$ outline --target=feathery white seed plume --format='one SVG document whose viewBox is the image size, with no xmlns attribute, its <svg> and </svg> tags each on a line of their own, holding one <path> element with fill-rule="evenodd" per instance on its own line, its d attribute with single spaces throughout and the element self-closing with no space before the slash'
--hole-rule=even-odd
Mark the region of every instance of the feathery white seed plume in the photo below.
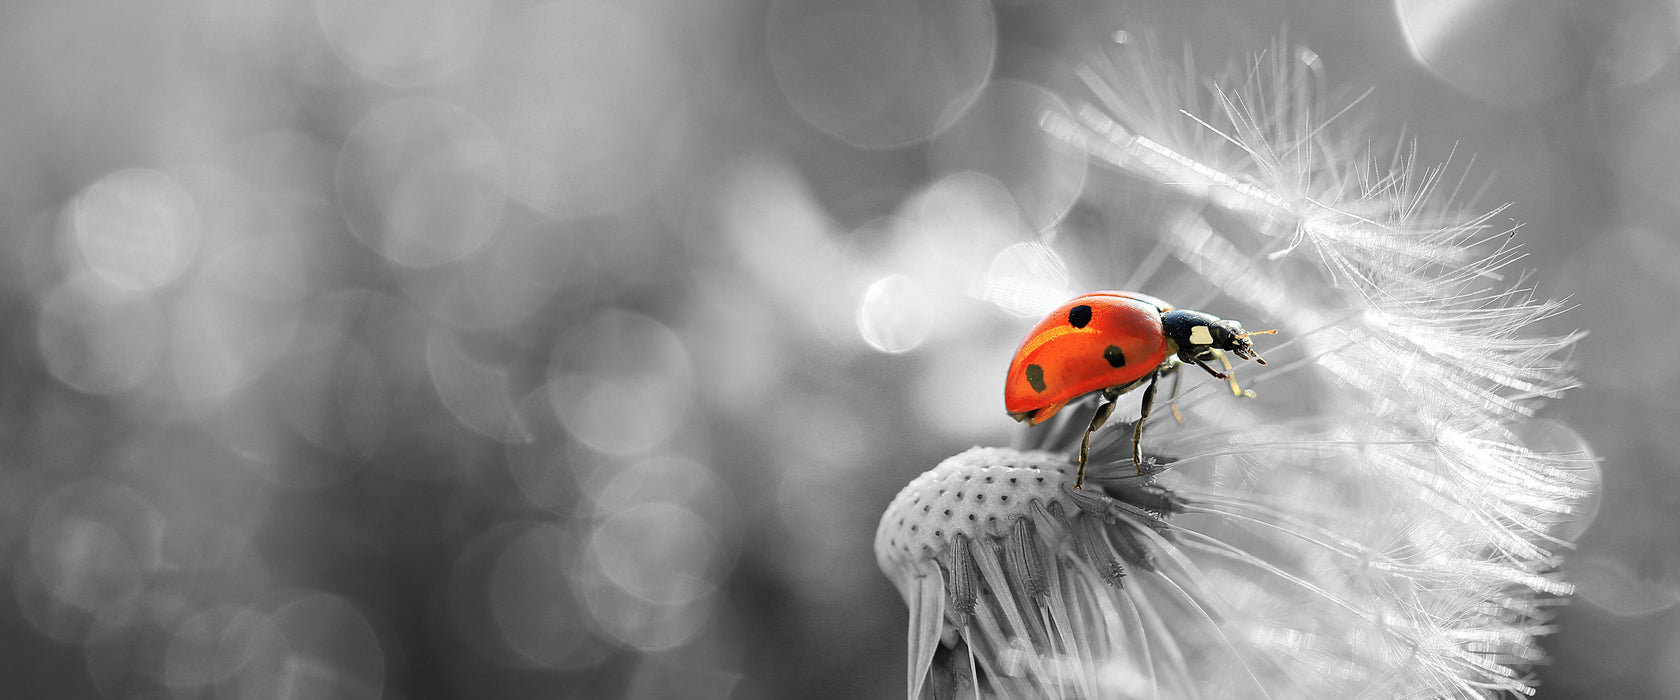
<svg viewBox="0 0 1680 700">
<path fill-rule="evenodd" d="M 1563 310 L 1562 302 L 1536 300 L 1524 277 L 1505 279 L 1521 255 L 1494 212 L 1467 214 L 1445 168 L 1422 168 L 1408 144 L 1386 160 L 1360 145 L 1344 114 L 1319 107 L 1316 62 L 1276 49 L 1201 95 L 1169 81 L 1158 58 L 1131 44 L 1124 55 L 1084 73 L 1101 106 L 1045 117 L 1045 127 L 1141 186 L 1167 221 L 1192 217 L 1200 226 L 1163 227 L 1156 261 L 1176 260 L 1227 301 L 1198 307 L 1281 333 L 1261 349 L 1272 365 L 1241 370 L 1256 399 L 1235 398 L 1218 382 L 1186 374 L 1181 428 L 1158 410 L 1143 443 L 1155 469 L 1137 477 L 1129 459 L 1131 427 L 1120 421 L 1095 435 L 1086 491 L 1072 492 L 1070 455 L 1090 408 L 1069 407 L 1058 420 L 1026 432 L 1038 450 L 977 448 L 951 458 L 907 486 L 886 510 L 876 538 L 877 560 L 910 605 L 908 694 L 966 698 L 980 691 L 1004 697 L 1479 697 L 1532 692 L 1531 666 L 1544 659 L 1536 640 L 1548 632 L 1549 608 L 1571 590 L 1555 573 L 1563 543 L 1551 533 L 1582 495 L 1585 454 L 1533 452 L 1518 437 L 1540 404 L 1573 386 L 1562 356 L 1580 334 L 1540 338 L 1527 328 Z M 1112 270 L 1116 278 L 1155 275 L 1148 270 Z"/>
</svg>

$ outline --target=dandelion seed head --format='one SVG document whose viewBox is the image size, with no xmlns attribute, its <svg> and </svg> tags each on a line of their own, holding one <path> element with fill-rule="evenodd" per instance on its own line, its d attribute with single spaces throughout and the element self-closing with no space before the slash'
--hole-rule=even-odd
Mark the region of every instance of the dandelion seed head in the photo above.
<svg viewBox="0 0 1680 700">
<path fill-rule="evenodd" d="M 1557 572 L 1581 503 L 1596 490 L 1596 465 L 1581 441 L 1534 438 L 1535 411 L 1575 385 L 1562 358 L 1579 335 L 1535 336 L 1528 328 L 1565 310 L 1566 303 L 1538 299 L 1500 212 L 1467 208 L 1449 168 L 1419 165 L 1415 149 L 1401 141 L 1391 155 L 1371 145 L 1341 107 L 1324 108 L 1323 68 L 1315 55 L 1276 48 L 1198 93 L 1193 80 L 1159 79 L 1174 70 L 1132 38 L 1120 58 L 1083 71 L 1098 104 L 1045 115 L 1041 125 L 1150 197 L 1145 206 L 1123 208 L 1155 233 L 1155 250 L 1110 273 L 1141 288 L 1191 290 L 1182 304 L 1278 331 L 1262 348 L 1269 365 L 1237 368 L 1243 391 L 1190 371 L 1166 413 L 1159 398 L 1143 445 L 1149 475 L 1134 474 L 1126 402 L 1109 426 L 1093 434 L 1085 492 L 1068 491 L 1065 479 L 1091 407 L 1077 402 L 1026 435 L 1026 451 L 978 448 L 954 457 L 912 483 L 889 508 L 877 536 L 877 558 L 910 604 L 910 693 L 964 668 L 933 663 L 937 648 L 973 654 L 977 683 L 1002 697 L 1475 697 L 1531 693 L 1555 601 L 1573 589 Z M 984 508 L 956 485 L 1005 472 L 1048 474 L 1049 487 L 992 484 Z M 1069 238 L 1041 243 L 1060 259 L 1090 259 Z M 1027 561 L 1044 575 L 1024 577 Z"/>
<path fill-rule="evenodd" d="M 1074 466 L 1063 453 L 976 447 L 946 460 L 902 489 L 883 516 L 875 540 L 878 563 L 911 604 L 910 694 L 919 694 L 936 647 L 956 636 L 975 648 L 987 672 L 1015 695 L 1045 694 L 1055 688 L 1083 695 L 1139 683 L 1133 658 L 1112 652 L 1128 643 L 1111 592 L 1123 590 L 1130 571 L 1149 571 L 1154 565 L 1145 540 L 1162 512 L 1177 508 L 1170 493 L 1142 482 L 1103 489 L 1089 482 L 1086 491 L 1071 491 Z M 1134 672 L 1120 673 L 1116 663 Z"/>
</svg>

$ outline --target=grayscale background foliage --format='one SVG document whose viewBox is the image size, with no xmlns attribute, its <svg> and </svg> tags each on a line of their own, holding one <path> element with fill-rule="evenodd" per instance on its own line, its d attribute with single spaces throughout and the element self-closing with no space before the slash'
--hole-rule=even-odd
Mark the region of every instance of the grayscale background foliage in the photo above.
<svg viewBox="0 0 1680 700">
<path fill-rule="evenodd" d="M 1353 115 L 1374 142 L 1419 139 L 1419 161 L 1467 164 L 1482 205 L 1510 203 L 1539 293 L 1579 304 L 1534 332 L 1589 331 L 1573 357 L 1583 385 L 1541 416 L 1573 427 L 1602 459 L 1602 500 L 1588 503 L 1564 575 L 1579 588 L 1545 645 L 1540 697 L 1680 697 L 1680 458 L 1676 458 L 1680 275 L 1680 6 L 1663 1 L 1103 2 L 1092 0 L 305 0 L 22 0 L 0 6 L 0 352 L 0 696 L 48 698 L 896 697 L 903 693 L 905 606 L 876 566 L 871 543 L 881 510 L 912 477 L 973 444 L 1006 445 L 1018 429 L 1001 408 L 1002 373 L 1029 320 L 982 300 L 998 283 L 1027 284 L 1024 294 L 1125 282 L 1125 254 L 1049 265 L 1018 246 L 1046 233 L 1129 240 L 1089 203 L 1106 196 L 1100 166 L 1041 131 L 1038 118 L 1080 94 L 1075 69 L 1116 42 L 1143 35 L 1217 69 L 1286 40 L 1314 51 L 1327 91 L 1361 95 Z"/>
</svg>

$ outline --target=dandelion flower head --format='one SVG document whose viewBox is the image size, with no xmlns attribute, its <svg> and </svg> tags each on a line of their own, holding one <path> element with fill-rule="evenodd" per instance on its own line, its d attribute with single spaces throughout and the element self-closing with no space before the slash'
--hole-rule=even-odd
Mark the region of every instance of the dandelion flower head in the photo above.
<svg viewBox="0 0 1680 700">
<path fill-rule="evenodd" d="M 1535 414 L 1572 386 L 1565 355 L 1579 335 L 1541 336 L 1532 326 L 1565 310 L 1565 302 L 1543 300 L 1516 266 L 1522 256 L 1503 208 L 1472 209 L 1458 170 L 1421 165 L 1414 146 L 1377 149 L 1351 121 L 1359 101 L 1327 109 L 1318 65 L 1308 54 L 1275 48 L 1210 86 L 1167 80 L 1160 57 L 1132 44 L 1122 54 L 1082 72 L 1097 104 L 1044 117 L 1043 127 L 1108 168 L 1107 196 L 1088 204 L 1113 231 L 1151 232 L 1102 287 L 1140 289 L 1278 333 L 1263 348 L 1270 365 L 1239 367 L 1242 388 L 1187 371 L 1173 411 L 1155 410 L 1142 446 L 1151 466 L 1140 475 L 1131 464 L 1132 402 L 1122 401 L 1111 425 L 1095 434 L 1085 490 L 1072 492 L 1072 460 L 1091 405 L 1072 406 L 1010 448 L 977 448 L 952 457 L 906 486 L 884 513 L 876 538 L 877 559 L 909 606 L 908 694 L 966 698 L 979 691 L 1002 697 L 1481 697 L 1530 692 L 1552 608 L 1571 588 L 1556 574 L 1572 508 L 1589 493 L 1593 463 L 1583 448 L 1554 439 L 1568 430 Z"/>
</svg>

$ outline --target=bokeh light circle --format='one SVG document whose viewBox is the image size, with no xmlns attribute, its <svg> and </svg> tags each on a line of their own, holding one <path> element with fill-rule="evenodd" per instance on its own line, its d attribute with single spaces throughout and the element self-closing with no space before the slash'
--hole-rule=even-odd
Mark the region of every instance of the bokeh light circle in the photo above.
<svg viewBox="0 0 1680 700">
<path fill-rule="evenodd" d="M 485 0 L 315 0 L 316 17 L 322 32 L 337 55 L 356 72 L 369 79 L 392 86 L 415 85 L 439 79 L 459 68 L 473 56 L 490 18 L 490 3 Z"/>
<path fill-rule="evenodd" d="M 455 332 L 445 327 L 434 327 L 428 334 L 426 341 L 427 365 L 433 386 L 443 405 L 459 423 L 477 433 L 493 440 L 508 442 L 523 442 L 531 439 L 531 431 L 523 422 L 511 378 L 505 369 L 471 355 Z"/>
<path fill-rule="evenodd" d="M 596 528 L 591 537 L 591 551 L 606 577 L 617 586 L 641 598 L 666 605 L 688 603 L 712 592 L 716 584 L 715 562 L 719 557 L 719 537 L 704 520 L 687 508 L 667 503 L 643 503 L 611 515 Z"/>
<path fill-rule="evenodd" d="M 139 687 L 153 687 L 165 678 L 165 652 L 180 621 L 193 613 L 193 609 L 181 596 L 168 592 L 148 592 L 138 596 L 134 605 L 106 608 L 98 613 L 87 636 L 82 642 L 84 669 L 87 678 L 102 697 L 115 697 Z"/>
<path fill-rule="evenodd" d="M 162 515 L 133 490 L 108 481 L 90 480 L 67 485 L 42 502 L 35 514 L 29 533 L 29 557 L 35 574 L 45 590 L 61 603 L 94 612 L 141 594 L 148 573 L 157 567 L 165 522 Z"/>
<path fill-rule="evenodd" d="M 686 418 L 693 401 L 694 371 L 685 342 L 666 325 L 645 315 L 622 309 L 609 309 L 578 325 L 567 329 L 551 357 L 549 368 L 549 396 L 559 420 L 569 433 L 593 449 L 609 454 L 626 455 L 644 452 L 668 440 Z"/>
<path fill-rule="evenodd" d="M 571 591 L 570 577 L 578 565 L 575 537 L 556 525 L 538 524 L 526 528 L 507 541 L 491 566 L 487 591 L 492 618 L 503 642 L 534 665 L 549 668 L 567 668 L 594 657 L 590 650 L 596 644 L 589 627 L 590 619 Z"/>
<path fill-rule="evenodd" d="M 1634 555 L 1619 555 L 1615 553 L 1595 553 L 1578 555 L 1568 562 L 1569 580 L 1576 585 L 1580 597 L 1609 612 L 1623 616 L 1645 616 L 1668 610 L 1680 603 L 1680 563 L 1668 556 L 1656 556 L 1645 552 Z"/>
<path fill-rule="evenodd" d="M 714 469 L 688 458 L 653 456 L 616 468 L 594 470 L 583 478 L 583 490 L 592 504 L 592 529 L 588 532 L 581 566 L 575 579 L 576 588 L 599 629 L 628 647 L 644 650 L 668 649 L 691 640 L 717 612 L 719 588 L 739 554 L 742 537 L 740 506 Z"/>
<path fill-rule="evenodd" d="M 393 407 L 386 366 L 372 350 L 347 332 L 353 319 L 343 318 L 345 297 L 329 297 L 307 309 L 289 353 L 272 369 L 271 381 L 263 383 L 276 412 L 292 433 L 317 446 L 343 457 L 372 458 L 385 444 L 390 417 L 397 409 Z"/>
<path fill-rule="evenodd" d="M 311 259 L 305 243 L 290 231 L 284 229 L 273 233 L 266 233 L 232 242 L 208 260 L 199 275 L 203 283 L 218 289 L 230 290 L 253 299 L 286 304 L 295 303 L 313 291 L 309 277 Z M 254 217 L 261 213 L 251 212 Z"/>
<path fill-rule="evenodd" d="M 517 521 L 499 524 L 479 534 L 462 548 L 454 564 L 449 587 L 450 618 L 463 639 L 479 655 L 510 668 L 545 668 L 555 670 L 577 670 L 598 664 L 613 647 L 593 632 L 591 619 L 572 590 L 571 582 L 580 563 L 580 534 L 574 529 L 547 522 Z"/>
<path fill-rule="evenodd" d="M 787 102 L 810 126 L 856 147 L 877 149 L 901 146 L 930 138 L 960 114 L 990 73 L 997 49 L 996 20 L 990 3 L 982 0 L 868 0 L 838 4 L 813 0 L 779 0 L 770 7 L 766 38 L 771 68 Z"/>
<path fill-rule="evenodd" d="M 94 394 L 112 394 L 136 388 L 146 381 L 160 362 L 163 350 L 163 331 L 165 322 L 162 311 L 150 295 L 118 296 L 89 283 L 85 276 L 77 274 L 50 289 L 41 297 L 36 329 L 36 345 L 50 375 L 63 383 L 81 391 Z"/>
<path fill-rule="evenodd" d="M 69 230 L 85 267 L 116 288 L 134 291 L 154 290 L 176 280 L 196 257 L 200 235 L 199 209 L 189 191 L 174 178 L 157 170 L 131 169 L 111 173 L 86 188 L 69 206 Z"/>
<path fill-rule="evenodd" d="M 383 695 L 387 650 L 360 606 L 344 598 L 319 592 L 293 593 L 261 622 L 239 637 L 230 652 L 245 659 L 237 679 L 238 698 L 284 697 L 299 700 L 375 700 Z"/>
<path fill-rule="evenodd" d="M 588 247 L 589 232 L 571 224 L 547 221 L 542 224 L 501 231 L 481 250 L 456 264 L 427 268 L 403 268 L 395 271 L 404 296 L 432 316 L 460 330 L 515 329 L 519 323 L 531 320 L 539 312 L 560 305 L 581 306 L 591 302 L 605 283 L 605 279 L 623 270 L 590 254 Z M 621 238 L 610 243 L 632 248 L 631 242 Z M 620 250 L 621 254 L 633 256 L 645 251 Z"/>
<path fill-rule="evenodd" d="M 685 88 L 677 80 L 691 74 L 644 14 L 645 5 L 591 0 L 564 0 L 534 4 L 503 19 L 493 31 L 485 53 L 498 78 L 488 89 L 498 92 L 497 111 L 486 114 L 508 149 L 512 197 L 552 218 L 571 219 L 619 212 L 643 198 L 651 185 L 652 161 L 658 155 L 653 135 L 671 112 L 670 99 Z"/>
<path fill-rule="evenodd" d="M 456 105 L 430 98 L 417 98 L 386 104 L 367 115 L 352 131 L 339 155 L 335 180 L 342 210 L 356 238 L 390 261 L 403 266 L 433 266 L 457 260 L 478 249 L 493 235 L 502 218 L 508 195 L 508 166 L 501 146 L 479 119 Z"/>
<path fill-rule="evenodd" d="M 1550 534 L 1565 541 L 1577 542 L 1597 517 L 1603 497 L 1603 470 L 1593 449 L 1579 433 L 1561 421 L 1536 417 L 1523 424 L 1519 437 L 1524 447 L 1539 454 L 1566 460 L 1565 469 L 1572 473 L 1576 481 L 1570 485 L 1586 494 L 1574 503 L 1573 511 L 1557 525 Z"/>
<path fill-rule="evenodd" d="M 639 596 L 670 605 L 688 603 L 710 593 L 721 582 L 740 554 L 744 532 L 741 503 L 715 468 L 687 457 L 651 456 L 627 465 L 592 472 L 583 478 L 583 489 L 598 522 L 590 541 L 592 545 L 647 539 L 649 545 L 634 553 L 604 552 L 596 557 L 607 580 L 634 592 L 651 578 L 662 579 L 653 591 L 640 591 Z M 675 536 L 647 529 L 680 520 L 697 529 L 694 534 Z M 684 553 L 667 557 L 658 551 L 672 547 L 682 548 Z M 633 515 L 627 520 L 619 520 L 628 513 Z"/>
<path fill-rule="evenodd" d="M 530 440 L 507 442 L 505 463 L 511 477 L 521 493 L 532 505 L 555 513 L 567 513 L 577 506 L 580 499 L 576 470 L 555 466 L 570 463 L 570 450 L 582 448 L 569 440 L 555 413 L 554 404 L 550 401 L 547 387 L 539 387 L 522 398 L 517 409 L 517 423 L 529 431 Z"/>
<path fill-rule="evenodd" d="M 976 171 L 960 170 L 935 180 L 902 207 L 910 215 L 908 224 L 899 227 L 893 258 L 897 269 L 912 271 L 930 290 L 945 295 L 982 296 L 984 270 L 997 251 L 1019 241 L 1034 238 L 1034 228 L 1024 220 L 1023 214 L 1006 185 L 989 175 Z"/>
<path fill-rule="evenodd" d="M 173 304 L 167 343 L 168 365 L 173 372 L 173 391 L 178 396 L 197 399 L 223 396 L 247 384 L 277 359 L 286 353 L 298 323 L 299 307 L 292 303 L 272 301 L 244 295 L 238 287 L 228 288 L 207 279 Z"/>
<path fill-rule="evenodd" d="M 238 664 L 229 661 L 243 662 L 239 658 L 219 653 L 225 637 L 239 624 L 249 620 L 249 613 L 242 608 L 221 606 L 191 614 L 176 625 L 164 653 L 161 670 L 163 684 L 178 691 L 189 691 L 228 679 L 238 668 Z"/>
<path fill-rule="evenodd" d="M 988 270 L 984 298 L 1015 315 L 1038 318 L 1073 296 L 1067 264 L 1056 251 L 1048 246 L 1037 242 L 1021 242 L 1001 250 L 992 260 Z"/>
<path fill-rule="evenodd" d="M 1570 30 L 1573 7 L 1570 3 L 1532 2 L 1525 0 L 1396 0 L 1396 7 L 1405 37 L 1415 58 L 1436 77 L 1470 97 L 1507 106 L 1534 105 L 1581 86 L 1586 66 L 1578 59 Z"/>
<path fill-rule="evenodd" d="M 1085 189 L 1086 163 L 1084 153 L 1047 132 L 1040 124 L 1047 112 L 1057 112 L 1071 119 L 1070 110 L 1058 97 L 1038 85 L 1014 80 L 999 80 L 987 85 L 963 117 L 935 139 L 931 149 L 934 168 L 938 173 L 957 173 L 968 169 L 986 174 L 1003 184 L 1018 206 L 1029 227 L 1043 231 L 1060 221 Z"/>
<path fill-rule="evenodd" d="M 668 650 L 693 641 L 713 620 L 718 612 L 717 596 L 708 594 L 691 601 L 668 603 L 651 600 L 623 587 L 606 574 L 601 562 L 596 561 L 580 573 L 578 583 L 585 609 L 591 614 L 596 627 L 626 647 L 645 652 Z M 591 555 L 598 553 L 598 545 L 622 546 L 629 544 L 618 538 L 629 530 L 621 527 L 630 523 L 617 523 L 605 539 L 592 540 Z M 686 524 L 693 520 L 653 517 L 653 521 L 667 525 Z M 672 589 L 655 588 L 657 592 L 664 593 Z M 677 586 L 674 590 L 684 591 L 686 586 Z M 621 557 L 614 566 L 626 562 Z"/>
<path fill-rule="evenodd" d="M 102 631 L 94 628 L 96 618 L 92 611 L 86 610 L 66 602 L 49 590 L 27 561 L 20 561 L 9 572 L 13 603 L 20 617 L 41 637 L 68 645 L 78 645 L 94 637 Z M 138 596 L 128 596 L 117 603 L 103 607 L 106 614 L 120 613 L 131 614 L 138 605 Z"/>
<path fill-rule="evenodd" d="M 928 294 L 914 279 L 902 274 L 894 274 L 878 279 L 867 288 L 858 305 L 857 316 L 858 329 L 864 340 L 874 349 L 888 353 L 901 353 L 917 348 L 927 336 L 930 324 L 936 322 L 938 315 L 930 312 Z"/>
</svg>

